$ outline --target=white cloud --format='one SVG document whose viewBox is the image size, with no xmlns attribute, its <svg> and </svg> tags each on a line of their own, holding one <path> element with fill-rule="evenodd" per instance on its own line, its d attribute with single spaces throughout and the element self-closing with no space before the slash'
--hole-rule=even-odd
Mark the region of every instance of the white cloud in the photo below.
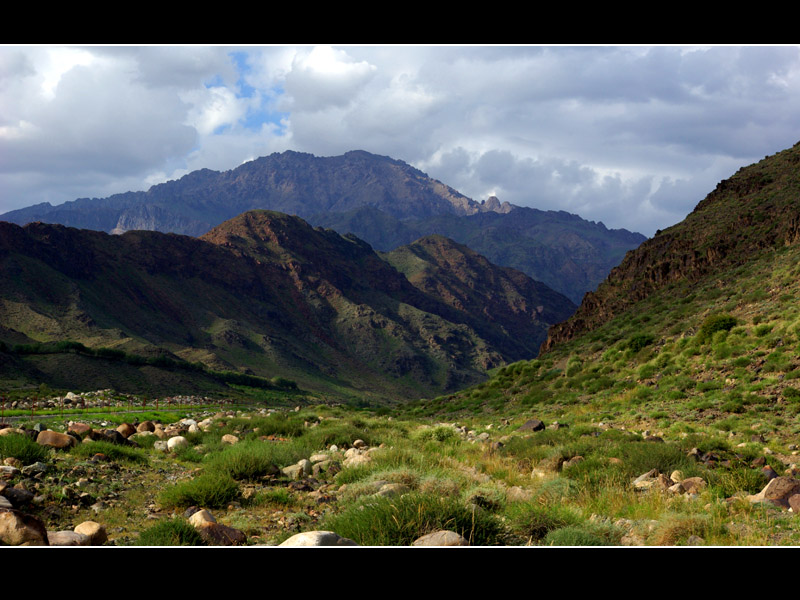
<svg viewBox="0 0 800 600">
<path fill-rule="evenodd" d="M 343 107 L 350 103 L 362 87 L 369 81 L 376 71 L 376 67 L 364 61 L 355 61 L 344 51 L 324 46 L 314 48 L 309 51 L 299 52 L 294 56 L 291 70 L 285 75 L 284 86 L 293 110 L 314 112 L 334 107 Z"/>
<path fill-rule="evenodd" d="M 608 225 L 652 233 L 681 219 L 720 181 L 741 167 L 800 140 L 800 53 L 797 47 L 429 47 L 419 46 L 279 47 L 120 47 L 72 48 L 42 47 L 0 48 L 0 212 L 46 200 L 57 202 L 136 189 L 200 168 L 231 169 L 250 158 L 288 149 L 328 156 L 358 148 L 404 160 L 477 200 L 495 192 L 504 201 L 546 209 L 564 209 Z"/>
</svg>

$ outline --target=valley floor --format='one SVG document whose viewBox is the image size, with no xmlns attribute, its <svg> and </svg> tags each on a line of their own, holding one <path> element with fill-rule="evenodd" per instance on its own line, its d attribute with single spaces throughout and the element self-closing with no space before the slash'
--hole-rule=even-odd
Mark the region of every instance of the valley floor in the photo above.
<svg viewBox="0 0 800 600">
<path fill-rule="evenodd" d="M 273 545 L 297 543 L 301 532 L 328 531 L 360 546 L 409 546 L 430 533 L 448 530 L 454 540 L 474 546 L 736 546 L 795 545 L 800 543 L 800 521 L 795 515 L 800 498 L 795 446 L 779 435 L 760 437 L 709 429 L 684 434 L 649 429 L 648 422 L 595 422 L 572 415 L 559 423 L 554 409 L 543 407 L 539 420 L 523 414 L 507 419 L 489 415 L 453 423 L 400 415 L 388 417 L 342 408 L 318 406 L 295 410 L 193 411 L 174 417 L 163 414 L 134 428 L 121 423 L 126 416 L 70 426 L 74 433 L 64 450 L 34 442 L 33 423 L 16 423 L 0 436 L 2 514 L 24 515 L 41 524 L 53 544 L 138 545 Z M 56 532 L 73 532 L 87 522 L 98 523 L 104 534 L 91 539 Z M 45 425 L 65 432 L 69 424 L 54 418 Z M 7 531 L 0 530 L 2 543 L 15 545 Z"/>
</svg>

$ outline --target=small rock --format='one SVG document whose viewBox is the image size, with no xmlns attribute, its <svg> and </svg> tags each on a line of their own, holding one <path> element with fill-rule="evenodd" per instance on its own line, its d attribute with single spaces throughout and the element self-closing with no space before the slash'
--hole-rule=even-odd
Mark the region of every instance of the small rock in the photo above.
<svg viewBox="0 0 800 600">
<path fill-rule="evenodd" d="M 235 444 L 239 442 L 239 438 L 236 436 L 232 434 L 226 434 L 221 437 L 221 442 L 225 444 L 231 444 L 231 445 Z"/>
</svg>

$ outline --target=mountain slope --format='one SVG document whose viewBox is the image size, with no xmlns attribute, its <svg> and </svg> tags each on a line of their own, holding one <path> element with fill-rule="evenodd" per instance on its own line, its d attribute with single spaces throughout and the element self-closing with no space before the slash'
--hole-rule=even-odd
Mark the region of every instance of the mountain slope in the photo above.
<svg viewBox="0 0 800 600">
<path fill-rule="evenodd" d="M 574 304 L 567 298 L 514 269 L 497 267 L 485 258 L 467 247 L 442 236 L 433 235 L 382 255 L 384 259 L 405 275 L 414 286 L 438 301 L 443 301 L 457 312 L 449 320 L 462 320 L 481 333 L 482 337 L 492 340 L 497 347 L 504 348 L 505 356 L 532 357 L 537 353 L 536 339 L 544 340 L 548 323 L 557 323 L 569 317 L 575 310 Z"/>
<path fill-rule="evenodd" d="M 793 147 L 740 170 L 732 177 L 723 181 L 680 223 L 659 233 L 626 256 L 623 262 L 611 271 L 606 281 L 594 292 L 587 295 L 573 318 L 552 328 L 543 350 L 549 350 L 559 343 L 590 330 L 666 286 L 682 281 L 697 282 L 725 268 L 746 263 L 763 250 L 795 243 L 800 237 L 800 220 L 797 191 L 800 187 L 800 143 Z"/>
<path fill-rule="evenodd" d="M 338 395 L 356 394 L 369 398 L 408 398 L 439 390 L 452 390 L 485 378 L 485 370 L 520 357 L 518 345 L 480 334 L 475 316 L 457 311 L 437 296 L 420 291 L 361 240 L 312 227 L 299 218 L 268 211 L 252 211 L 220 225 L 200 239 L 156 232 L 134 231 L 119 236 L 40 223 L 22 227 L 0 222 L 0 323 L 0 340 L 8 344 L 68 340 L 140 354 L 163 352 L 219 370 L 237 370 L 267 377 L 283 376 L 297 381 L 307 389 Z"/>
<path fill-rule="evenodd" d="M 741 170 L 720 184 L 685 220 L 632 251 L 595 294 L 588 294 L 575 316 L 551 329 L 539 358 L 500 368 L 486 384 L 418 406 L 416 410 L 447 412 L 485 408 L 511 413 L 535 411 L 540 418 L 615 422 L 628 427 L 686 433 L 703 424 L 745 432 L 752 427 L 789 439 L 797 433 L 784 425 L 796 419 L 800 395 L 798 350 L 800 346 L 800 249 L 798 227 L 800 220 L 800 144 Z"/>
</svg>

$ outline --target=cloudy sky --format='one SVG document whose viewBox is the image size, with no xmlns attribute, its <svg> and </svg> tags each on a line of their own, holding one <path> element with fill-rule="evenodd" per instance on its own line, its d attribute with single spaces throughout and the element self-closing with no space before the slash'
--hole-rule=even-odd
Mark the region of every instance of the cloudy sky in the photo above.
<svg viewBox="0 0 800 600">
<path fill-rule="evenodd" d="M 327 157 L 359 149 L 403 160 L 478 201 L 492 195 L 513 204 L 572 212 L 588 219 L 650 235 L 683 219 L 709 191 L 739 168 L 800 142 L 800 46 L 619 46 L 307 46 L 217 46 L 0 46 L 0 213 L 41 202 L 60 203 L 82 197 L 101 197 L 130 190 L 141 190 L 200 168 L 227 170 L 256 157 L 290 149 Z"/>
</svg>

